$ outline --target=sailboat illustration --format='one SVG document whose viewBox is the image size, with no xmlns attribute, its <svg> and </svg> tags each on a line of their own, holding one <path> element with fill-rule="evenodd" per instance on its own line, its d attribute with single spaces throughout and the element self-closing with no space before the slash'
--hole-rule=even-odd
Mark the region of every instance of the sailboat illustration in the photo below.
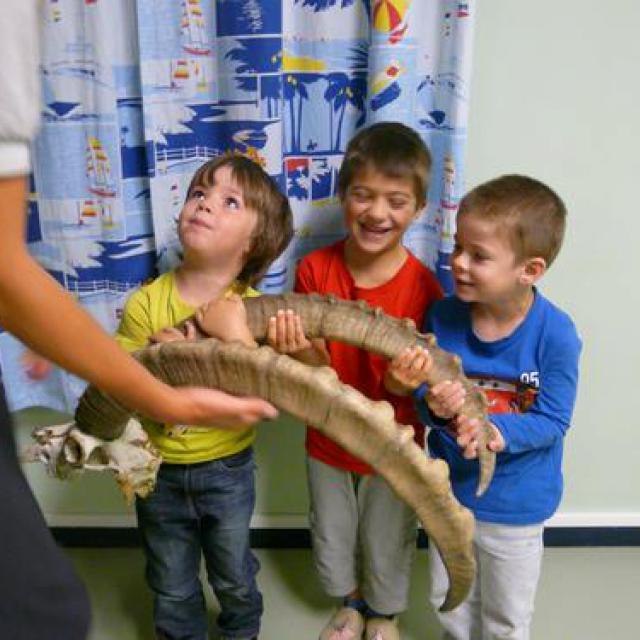
<svg viewBox="0 0 640 640">
<path fill-rule="evenodd" d="M 171 89 L 183 89 L 189 87 L 193 88 L 198 91 L 206 91 L 207 85 L 203 66 L 199 61 L 183 59 L 180 59 L 171 61 L 170 82 Z"/>
<path fill-rule="evenodd" d="M 103 228 L 109 229 L 115 226 L 110 206 L 99 200 L 85 199 L 77 203 L 77 225 L 81 227 L 87 225 L 100 218 Z"/>
<path fill-rule="evenodd" d="M 176 85 L 186 80 L 190 77 L 187 61 L 185 60 L 177 60 L 174 67 L 172 75 L 172 79 Z"/>
<path fill-rule="evenodd" d="M 98 138 L 93 136 L 88 136 L 87 141 L 87 174 L 89 182 L 89 190 L 96 195 L 105 196 L 114 196 L 116 192 L 115 185 L 111 175 L 110 164 L 108 156 Z"/>
<path fill-rule="evenodd" d="M 211 48 L 207 39 L 204 16 L 200 4 L 200 0 L 182 0 L 182 5 L 183 11 L 181 21 L 182 46 L 185 51 L 194 55 L 205 55 L 211 52 Z"/>
<path fill-rule="evenodd" d="M 83 226 L 93 219 L 97 217 L 98 211 L 94 201 L 92 200 L 85 200 L 81 202 L 78 202 L 77 206 L 78 212 L 78 220 L 77 222 L 78 226 Z"/>
</svg>

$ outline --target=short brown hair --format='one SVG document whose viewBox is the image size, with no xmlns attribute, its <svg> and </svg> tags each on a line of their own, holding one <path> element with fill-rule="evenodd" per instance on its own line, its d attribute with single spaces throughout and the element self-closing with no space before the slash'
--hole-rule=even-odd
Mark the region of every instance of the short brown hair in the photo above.
<svg viewBox="0 0 640 640">
<path fill-rule="evenodd" d="M 257 213 L 257 222 L 253 234 L 253 243 L 243 267 L 237 279 L 241 284 L 251 286 L 257 284 L 267 271 L 269 266 L 285 249 L 293 236 L 293 219 L 288 199 L 280 192 L 275 182 L 257 163 L 242 155 L 230 153 L 225 153 L 201 166 L 195 173 L 190 183 L 187 195 L 197 186 L 210 187 L 214 184 L 215 172 L 223 166 L 229 166 L 233 178 L 241 189 L 246 206 Z"/>
<path fill-rule="evenodd" d="M 461 200 L 457 216 L 470 215 L 480 215 L 491 219 L 504 226 L 518 260 L 536 257 L 542 257 L 549 267 L 560 251 L 564 235 L 567 211 L 563 201 L 551 188 L 539 181 L 523 175 L 506 175 L 481 184 L 473 189 Z"/>
<path fill-rule="evenodd" d="M 388 177 L 412 180 L 418 209 L 424 206 L 429 187 L 432 161 L 429 151 L 422 139 L 413 129 L 399 122 L 381 122 L 360 130 L 349 142 L 338 176 L 338 193 L 341 198 L 345 196 L 349 186 L 358 172 L 368 167 Z"/>
</svg>

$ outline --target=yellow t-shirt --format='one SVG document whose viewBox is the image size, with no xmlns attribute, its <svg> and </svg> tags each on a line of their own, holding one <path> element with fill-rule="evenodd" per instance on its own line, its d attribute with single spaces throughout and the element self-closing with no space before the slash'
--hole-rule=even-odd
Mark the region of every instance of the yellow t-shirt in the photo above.
<svg viewBox="0 0 640 640">
<path fill-rule="evenodd" d="M 170 271 L 160 276 L 151 283 L 134 292 L 127 301 L 120 324 L 115 337 L 118 343 L 129 352 L 136 351 L 147 346 L 151 336 L 164 328 L 176 325 L 194 314 L 197 309 L 186 303 L 180 296 L 175 280 L 174 272 Z M 216 459 L 236 453 L 251 445 L 255 438 L 255 430 L 252 426 L 239 432 L 208 427 L 192 426 L 178 435 L 168 435 L 167 426 L 144 418 L 143 424 L 155 446 L 161 454 L 165 462 L 177 464 L 190 464 Z M 254 297 L 260 295 L 256 290 L 248 288 L 242 297 Z"/>
</svg>

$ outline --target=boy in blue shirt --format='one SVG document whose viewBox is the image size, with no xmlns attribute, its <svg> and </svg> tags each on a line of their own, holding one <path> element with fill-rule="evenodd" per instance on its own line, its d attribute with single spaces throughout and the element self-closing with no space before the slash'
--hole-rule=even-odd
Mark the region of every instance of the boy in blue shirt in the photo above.
<svg viewBox="0 0 640 640">
<path fill-rule="evenodd" d="M 572 320 L 534 287 L 558 254 L 564 234 L 566 210 L 560 198 L 547 186 L 526 176 L 508 175 L 483 184 L 471 191 L 461 202 L 457 219 L 456 243 L 451 262 L 456 294 L 433 304 L 424 329 L 435 334 L 441 347 L 460 356 L 466 375 L 486 392 L 494 438 L 486 445 L 498 455 L 494 480 L 482 497 L 475 496 L 479 470 L 477 459 L 478 422 L 455 416 L 465 399 L 461 384 L 447 381 L 428 390 L 422 382 L 432 360 L 424 349 L 409 349 L 391 364 L 388 384 L 398 392 L 413 388 L 422 418 L 430 427 L 428 446 L 431 455 L 445 460 L 450 465 L 452 488 L 459 501 L 473 511 L 476 518 L 474 546 L 478 569 L 475 583 L 466 601 L 452 612 L 438 614 L 447 639 L 528 639 L 542 557 L 544 522 L 554 513 L 561 499 L 563 438 L 569 426 L 575 401 L 581 343 Z M 436 549 L 430 548 L 431 601 L 436 610 L 443 603 L 449 581 Z"/>
</svg>

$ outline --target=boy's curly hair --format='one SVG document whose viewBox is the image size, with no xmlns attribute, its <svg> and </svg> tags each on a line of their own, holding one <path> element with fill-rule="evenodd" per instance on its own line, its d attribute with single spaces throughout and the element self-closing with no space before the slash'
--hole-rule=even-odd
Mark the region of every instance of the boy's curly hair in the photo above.
<svg viewBox="0 0 640 640">
<path fill-rule="evenodd" d="M 225 166 L 230 167 L 232 176 L 241 190 L 246 206 L 257 213 L 257 222 L 253 234 L 251 249 L 248 253 L 242 270 L 236 279 L 244 286 L 253 286 L 261 280 L 271 264 L 285 249 L 293 236 L 293 218 L 288 199 L 280 192 L 274 180 L 254 161 L 240 154 L 226 153 L 200 166 L 192 178 L 187 193 L 188 195 L 197 186 L 210 187 L 214 184 L 215 174 L 218 169 Z"/>
<path fill-rule="evenodd" d="M 370 168 L 388 177 L 412 180 L 418 209 L 425 205 L 430 182 L 432 161 L 429 150 L 416 131 L 399 122 L 381 122 L 360 130 L 349 142 L 338 176 L 338 193 L 341 199 L 345 197 L 347 190 L 357 173 L 364 169 Z"/>
<path fill-rule="evenodd" d="M 479 185 L 466 194 L 459 204 L 458 217 L 465 215 L 479 215 L 495 221 L 507 234 L 518 260 L 541 256 L 549 267 L 560 251 L 565 230 L 567 212 L 563 201 L 551 188 L 539 181 L 528 176 L 512 174 L 502 176 Z"/>
</svg>

